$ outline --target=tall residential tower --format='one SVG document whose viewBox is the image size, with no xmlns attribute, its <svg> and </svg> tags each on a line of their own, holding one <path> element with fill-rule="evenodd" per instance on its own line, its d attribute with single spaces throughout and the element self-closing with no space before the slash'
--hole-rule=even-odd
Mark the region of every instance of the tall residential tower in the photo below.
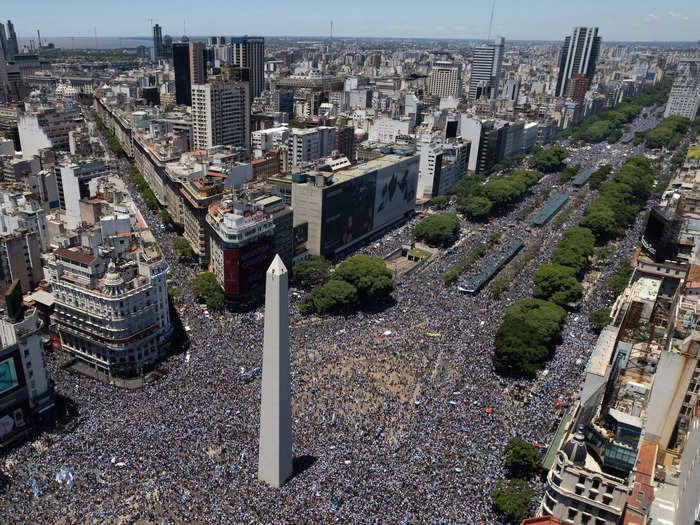
<svg viewBox="0 0 700 525">
<path fill-rule="evenodd" d="M 600 50 L 601 39 L 598 35 L 598 27 L 575 27 L 571 36 L 566 37 L 561 49 L 559 71 L 555 96 L 565 96 L 569 80 L 577 73 L 586 76 L 588 90 L 595 74 L 596 65 Z"/>
</svg>

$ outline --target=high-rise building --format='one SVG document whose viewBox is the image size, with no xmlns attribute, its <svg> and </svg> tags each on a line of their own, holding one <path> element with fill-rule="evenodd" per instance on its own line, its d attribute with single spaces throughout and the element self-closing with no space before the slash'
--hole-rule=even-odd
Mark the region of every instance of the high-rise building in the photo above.
<svg viewBox="0 0 700 525">
<path fill-rule="evenodd" d="M 697 114 L 700 103 L 700 59 L 683 59 L 679 61 L 678 72 L 673 84 L 665 110 L 664 117 L 675 115 L 694 120 Z"/>
<path fill-rule="evenodd" d="M 249 68 L 250 72 L 251 84 L 250 94 L 251 100 L 262 92 L 264 88 L 264 37 L 256 37 L 244 36 L 242 37 L 234 37 L 231 39 L 232 49 L 232 61 L 234 65 Z"/>
<path fill-rule="evenodd" d="M 190 56 L 189 42 L 178 42 L 173 44 L 172 50 L 173 56 L 173 63 L 175 76 L 176 104 L 191 105 Z"/>
<path fill-rule="evenodd" d="M 205 84 L 207 77 L 206 64 L 204 55 L 205 53 L 205 44 L 201 42 L 190 42 L 189 47 L 190 83 L 190 86 L 197 84 Z"/>
<path fill-rule="evenodd" d="M 151 52 L 151 56 L 153 61 L 157 61 L 163 57 L 163 43 L 161 26 L 158 24 L 153 25 L 153 44 Z"/>
<path fill-rule="evenodd" d="M 173 40 L 170 35 L 166 35 L 163 37 L 162 58 L 167 59 L 172 59 L 172 52 Z"/>
<path fill-rule="evenodd" d="M 205 84 L 192 84 L 192 119 L 194 143 L 194 149 L 206 149 L 216 145 L 231 145 L 249 149 L 250 123 L 250 112 L 249 85 L 245 82 L 230 82 L 213 80 Z"/>
<path fill-rule="evenodd" d="M 8 59 L 7 46 L 7 38 L 4 24 L 0 23 L 0 54 L 6 59 Z"/>
<path fill-rule="evenodd" d="M 473 57 L 471 74 L 469 86 L 469 98 L 472 102 L 483 97 L 494 99 L 498 94 L 498 88 L 501 72 L 504 45 L 505 39 L 499 36 L 495 43 L 473 49 Z"/>
<path fill-rule="evenodd" d="M 430 79 L 430 93 L 441 98 L 448 97 L 461 98 L 462 84 L 461 65 L 446 61 L 438 61 L 432 67 Z"/>
<path fill-rule="evenodd" d="M 8 33 L 7 38 L 7 56 L 8 60 L 13 60 L 15 56 L 19 54 L 19 50 L 18 39 L 12 23 L 9 19 L 7 22 L 7 29 Z"/>
<path fill-rule="evenodd" d="M 566 37 L 561 49 L 559 71 L 555 94 L 560 97 L 566 95 L 568 82 L 576 74 L 585 75 L 587 82 L 586 88 L 590 87 L 596 69 L 596 65 L 600 50 L 601 39 L 598 35 L 598 27 L 575 27 L 571 36 Z"/>
<path fill-rule="evenodd" d="M 4 54 L 0 49 L 0 103 L 7 101 L 9 97 L 8 90 L 8 77 L 6 60 Z"/>
</svg>

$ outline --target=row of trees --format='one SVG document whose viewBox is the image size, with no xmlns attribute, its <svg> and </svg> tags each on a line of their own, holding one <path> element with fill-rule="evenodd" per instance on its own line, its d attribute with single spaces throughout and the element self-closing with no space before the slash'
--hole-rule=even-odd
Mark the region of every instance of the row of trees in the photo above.
<svg viewBox="0 0 700 525">
<path fill-rule="evenodd" d="M 383 260 L 363 255 L 358 255 L 346 260 L 339 265 L 328 281 L 321 285 L 316 287 L 302 299 L 299 309 L 302 314 L 318 313 L 334 313 L 347 312 L 387 297 L 395 290 L 396 284 L 391 272 Z"/>
<path fill-rule="evenodd" d="M 147 207 L 152 210 L 156 210 L 159 206 L 157 199 L 146 180 L 141 174 L 138 169 L 133 166 L 129 168 L 129 178 L 139 191 Z"/>
<path fill-rule="evenodd" d="M 598 244 L 603 244 L 607 241 L 622 234 L 625 229 L 631 224 L 651 193 L 654 182 L 654 171 L 649 161 L 646 157 L 640 155 L 629 158 L 615 174 L 610 182 L 601 185 L 599 195 L 584 211 L 584 215 L 580 225 L 591 230 Z"/>
<path fill-rule="evenodd" d="M 442 246 L 446 247 L 452 244 L 455 240 L 461 227 L 459 219 L 455 213 L 446 213 L 445 214 L 435 215 L 426 218 L 416 225 L 413 232 L 415 239 L 423 241 L 432 246 Z"/>
<path fill-rule="evenodd" d="M 603 243 L 620 233 L 632 222 L 650 193 L 653 182 L 653 171 L 645 156 L 631 157 L 614 176 L 612 181 L 602 185 L 599 195 L 584 212 L 584 216 L 579 226 L 568 229 L 553 252 L 550 263 L 541 265 L 534 275 L 534 299 L 522 300 L 506 310 L 504 319 L 496 334 L 495 341 L 494 364 L 498 372 L 507 375 L 532 377 L 551 355 L 565 320 L 564 307 L 579 300 L 584 290 L 580 281 L 588 267 L 589 258 L 594 255 L 596 242 Z M 618 279 L 626 285 L 629 272 Z M 606 168 L 599 172 L 601 177 L 610 171 Z"/>
<path fill-rule="evenodd" d="M 670 79 L 655 86 L 649 86 L 633 97 L 625 99 L 611 109 L 589 117 L 576 126 L 565 131 L 563 135 L 569 135 L 572 140 L 579 140 L 589 143 L 595 143 L 606 140 L 610 143 L 616 142 L 622 135 L 620 128 L 640 114 L 644 107 L 659 105 L 666 103 L 671 86 Z"/>
<path fill-rule="evenodd" d="M 669 116 L 653 128 L 644 132 L 640 132 L 635 135 L 635 140 L 638 144 L 643 138 L 648 148 L 659 148 L 676 149 L 680 144 L 684 135 L 690 127 L 691 123 L 689 119 L 678 116 Z"/>
<path fill-rule="evenodd" d="M 120 155 L 123 153 L 123 149 L 117 138 L 113 132 L 104 125 L 104 123 L 99 116 L 95 113 L 93 114 L 96 124 L 99 131 L 105 138 L 109 147 L 115 154 Z"/>
<path fill-rule="evenodd" d="M 475 181 L 473 176 L 466 176 L 456 184 L 458 210 L 471 220 L 484 220 L 494 212 L 500 211 L 507 206 L 521 200 L 528 190 L 538 182 L 542 175 L 540 172 L 531 170 L 518 170 L 504 176 L 492 178 L 484 184 Z"/>
<path fill-rule="evenodd" d="M 443 280 L 444 284 L 449 284 L 457 280 L 460 275 L 468 269 L 479 259 L 484 256 L 487 250 L 487 245 L 480 243 L 471 249 L 467 256 L 462 258 L 455 264 L 447 269 L 443 275 Z"/>
<path fill-rule="evenodd" d="M 192 283 L 193 289 L 196 295 L 204 300 L 208 308 L 219 311 L 224 310 L 224 295 L 223 290 L 219 284 L 215 274 L 211 272 L 202 272 L 196 277 L 194 279 Z"/>
<path fill-rule="evenodd" d="M 505 449 L 505 464 L 508 480 L 501 480 L 491 492 L 491 496 L 494 508 L 497 513 L 505 517 L 507 521 L 518 523 L 525 518 L 535 493 L 526 480 L 530 478 L 539 468 L 540 462 L 540 456 L 536 447 L 520 438 L 516 437 L 509 440 Z"/>
</svg>

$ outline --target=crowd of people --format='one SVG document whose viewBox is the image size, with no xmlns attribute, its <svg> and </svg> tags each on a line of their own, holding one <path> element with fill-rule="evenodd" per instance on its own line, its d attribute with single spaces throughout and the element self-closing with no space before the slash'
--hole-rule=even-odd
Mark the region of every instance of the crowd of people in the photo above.
<svg viewBox="0 0 700 525">
<path fill-rule="evenodd" d="M 612 259 L 576 311 L 569 312 L 563 338 L 546 372 L 532 382 L 497 377 L 491 362 L 494 335 L 505 307 L 532 294 L 532 274 L 549 256 L 565 228 L 575 225 L 593 194 L 582 188 L 583 203 L 571 212 L 563 226 L 526 230 L 527 222 L 513 219 L 527 201 L 487 225 L 465 227 L 465 237 L 450 254 L 441 251 L 411 276 L 403 278 L 393 301 L 350 316 L 301 317 L 294 293 L 290 307 L 294 477 L 278 491 L 257 480 L 260 380 L 243 381 L 251 369 L 261 366 L 262 310 L 205 317 L 189 285 L 197 270 L 180 263 L 171 248 L 173 237 L 146 208 L 135 191 L 135 199 L 170 263 L 171 279 L 182 291 L 176 302 L 187 336 L 178 331 L 173 354 L 163 363 L 161 379 L 136 390 L 119 389 L 62 369 L 66 356 L 59 352 L 47 357 L 47 366 L 59 393 L 78 407 L 69 432 L 56 428 L 8 452 L 2 460 L 6 483 L 1 505 L 3 514 L 14 522 L 49 523 L 253 523 L 301 522 L 386 523 L 495 523 L 489 492 L 504 475 L 503 450 L 509 439 L 516 436 L 545 447 L 565 409 L 577 394 L 588 356 L 597 336 L 588 323 L 588 314 L 611 300 L 600 287 L 620 258 L 628 258 L 638 240 L 641 218 L 618 243 Z M 541 242 L 542 249 L 497 298 L 485 290 L 473 296 L 459 295 L 455 286 L 443 286 L 441 276 L 445 269 L 494 232 L 503 232 L 503 240 L 519 237 L 527 243 Z M 372 255 L 386 254 L 410 240 L 414 220 L 359 251 Z M 620 152 L 613 158 L 601 147 L 581 154 L 581 163 L 601 160 L 618 165 L 625 159 Z M 532 194 L 556 183 L 556 174 L 542 179 Z M 542 483 L 533 481 L 538 497 L 543 493 Z M 71 484 L 56 480 L 69 472 Z"/>
</svg>

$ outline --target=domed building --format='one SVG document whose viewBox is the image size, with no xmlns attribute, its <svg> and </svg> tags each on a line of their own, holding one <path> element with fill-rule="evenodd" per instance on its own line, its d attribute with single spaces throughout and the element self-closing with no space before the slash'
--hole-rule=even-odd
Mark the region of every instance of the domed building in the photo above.
<svg viewBox="0 0 700 525">
<path fill-rule="evenodd" d="M 565 522 L 580 525 L 615 525 L 619 523 L 625 508 L 627 496 L 627 485 L 624 480 L 602 473 L 594 458 L 588 455 L 582 426 L 568 439 L 557 453 L 554 466 L 549 472 L 547 478 L 547 488 L 540 511 L 540 515 L 551 515 Z"/>
</svg>

